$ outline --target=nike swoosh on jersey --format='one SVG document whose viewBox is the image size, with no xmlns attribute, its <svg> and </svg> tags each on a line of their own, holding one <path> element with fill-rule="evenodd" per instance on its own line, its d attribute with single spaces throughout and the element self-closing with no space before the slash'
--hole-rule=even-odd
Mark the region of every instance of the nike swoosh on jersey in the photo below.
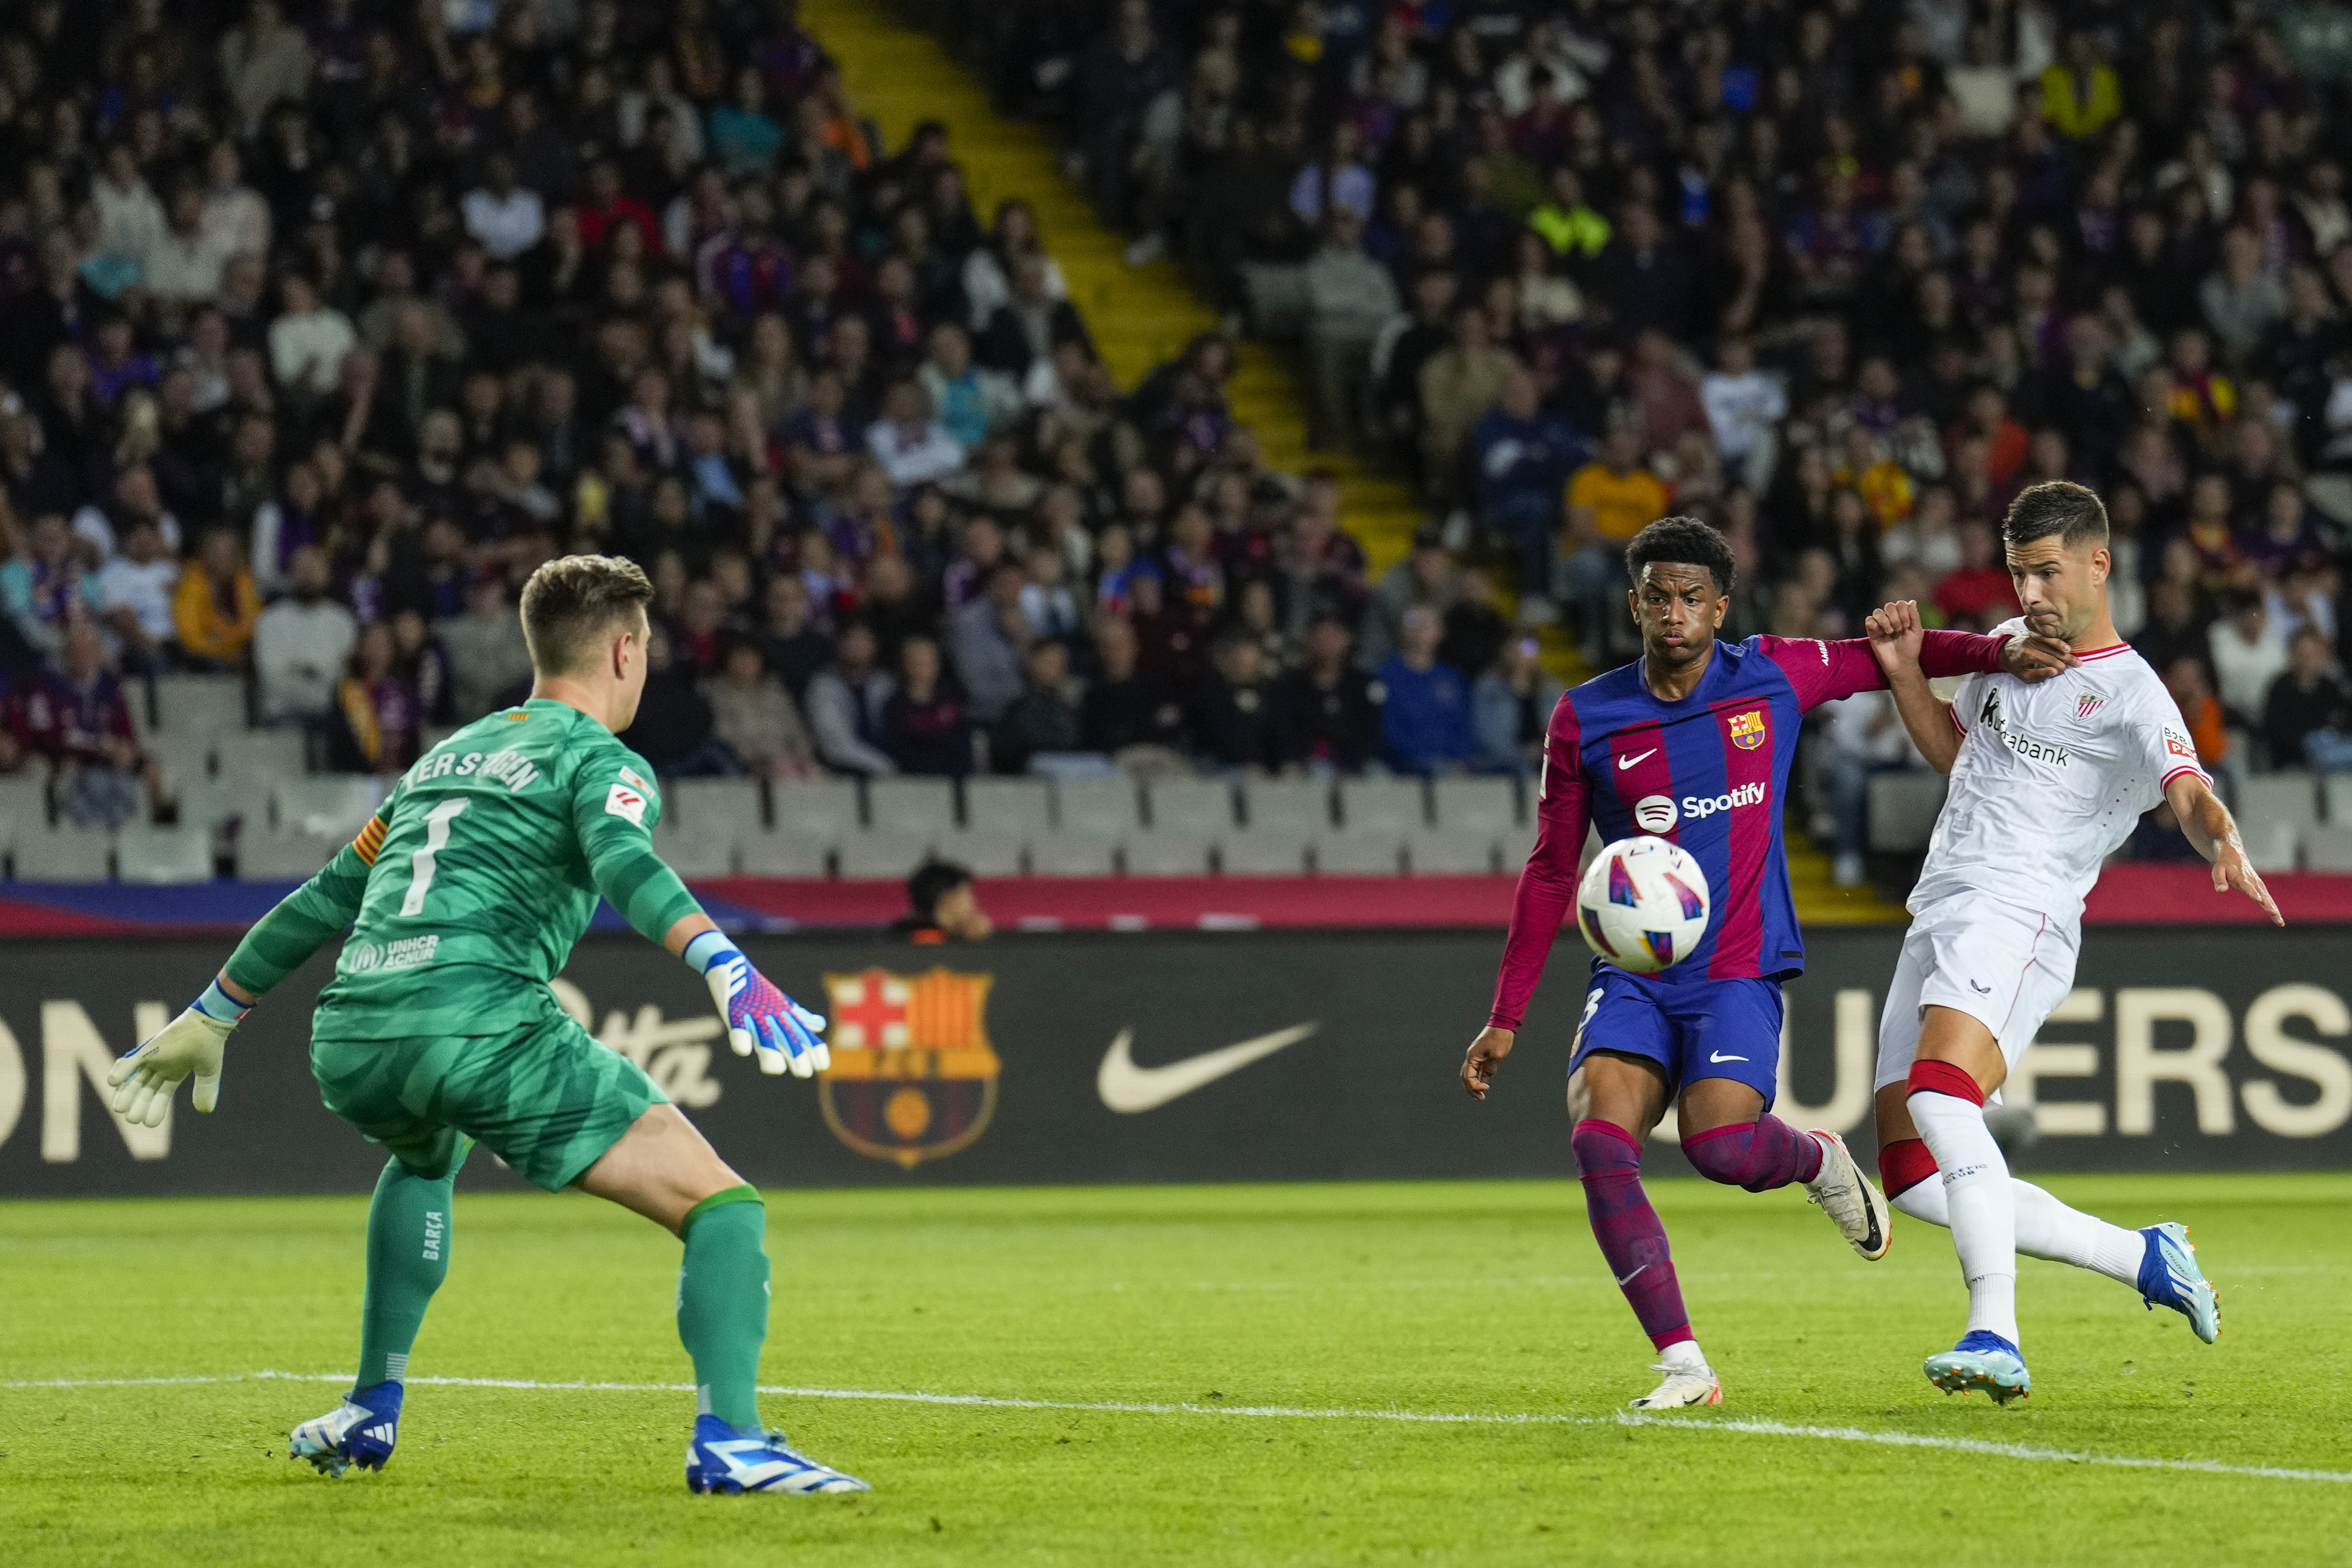
<svg viewBox="0 0 2352 1568">
<path fill-rule="evenodd" d="M 1150 1110 L 1208 1085 L 1318 1031 L 1320 1023 L 1312 1022 L 1286 1028 L 1160 1066 L 1147 1068 L 1134 1064 L 1130 1053 L 1133 1029 L 1122 1029 L 1106 1052 L 1098 1069 L 1097 1086 L 1101 1101 L 1115 1113 L 1130 1114 Z"/>
<path fill-rule="evenodd" d="M 1654 747 L 1639 753 L 1619 758 L 1617 763 L 1619 770 L 1622 771 L 1637 764 L 1654 753 Z"/>
<path fill-rule="evenodd" d="M 1750 1059 L 1743 1055 L 1726 1055 L 1718 1053 L 1711 1052 L 1709 1059 L 1710 1063 L 1719 1063 L 1732 1061 L 1746 1061 Z"/>
</svg>

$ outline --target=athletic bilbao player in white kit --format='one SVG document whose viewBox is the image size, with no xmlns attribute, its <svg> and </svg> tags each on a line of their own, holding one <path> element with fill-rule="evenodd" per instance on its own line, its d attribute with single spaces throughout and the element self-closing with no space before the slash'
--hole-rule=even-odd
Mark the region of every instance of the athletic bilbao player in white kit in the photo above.
<svg viewBox="0 0 2352 1568">
<path fill-rule="evenodd" d="M 1894 605 L 1871 616 L 1867 627 L 1907 730 L 1951 785 L 1908 905 L 1913 916 L 1882 1017 L 1875 1100 L 1883 1190 L 1897 1211 L 1951 1228 L 1970 1297 L 1967 1331 L 1954 1350 L 1927 1358 L 1926 1375 L 1948 1393 L 1982 1387 L 1998 1404 L 2029 1393 L 2032 1381 L 2019 1348 L 2014 1297 L 2018 1251 L 2099 1271 L 2186 1315 L 2200 1341 L 2219 1335 L 2218 1301 L 2178 1223 L 2128 1230 L 2069 1208 L 2043 1190 L 2011 1177 L 1982 1109 L 2073 985 L 2084 900 L 2104 860 L 2160 799 L 2169 804 L 2189 842 L 2211 863 L 2215 890 L 2240 889 L 2284 924 L 2198 758 L 2175 704 L 2151 668 L 2116 635 L 2108 608 L 2107 515 L 2092 490 L 2061 480 L 2030 487 L 2016 499 L 2004 520 L 2005 549 L 2024 616 L 2001 629 L 2058 638 L 2073 651 L 2074 667 L 2034 686 L 2002 673 L 1968 675 L 1949 704 L 1934 696 L 1917 663 L 1922 634 L 1916 605 Z"/>
</svg>

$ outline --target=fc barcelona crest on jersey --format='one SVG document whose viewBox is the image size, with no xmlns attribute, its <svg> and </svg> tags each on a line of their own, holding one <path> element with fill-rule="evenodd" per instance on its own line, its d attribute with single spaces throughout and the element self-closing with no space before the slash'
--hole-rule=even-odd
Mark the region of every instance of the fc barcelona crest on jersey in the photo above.
<svg viewBox="0 0 2352 1568">
<path fill-rule="evenodd" d="M 993 1112 L 1000 1063 L 984 1030 L 984 1006 L 993 977 L 937 968 L 913 977 L 871 968 L 856 973 L 825 975 L 831 1064 L 819 1084 L 820 1105 L 827 1125 L 843 1142 L 862 1154 L 896 1163 L 903 1169 L 958 1152 L 984 1132 Z"/>
<path fill-rule="evenodd" d="M 2102 707 L 2105 699 L 2101 695 L 2095 693 L 2084 693 L 2078 696 L 2077 708 L 2077 721 L 2086 720 Z"/>
<path fill-rule="evenodd" d="M 1769 736 L 1763 712 L 1759 710 L 1752 710 L 1732 717 L 1728 726 L 1729 737 L 1735 745 L 1745 750 L 1753 750 L 1762 745 Z"/>
</svg>

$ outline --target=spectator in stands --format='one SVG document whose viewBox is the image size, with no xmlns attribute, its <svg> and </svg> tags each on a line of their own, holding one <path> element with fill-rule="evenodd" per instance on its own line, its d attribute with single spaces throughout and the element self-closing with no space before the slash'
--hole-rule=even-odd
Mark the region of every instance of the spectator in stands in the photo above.
<svg viewBox="0 0 2352 1568">
<path fill-rule="evenodd" d="M 228 527 L 215 527 L 202 535 L 195 556 L 181 573 L 173 605 L 181 659 L 189 668 L 231 672 L 241 668 L 261 610 L 258 594 L 246 563 L 239 533 Z"/>
<path fill-rule="evenodd" d="M 1401 772 L 1423 774 L 1459 773 L 1478 753 L 1467 684 L 1460 672 L 1435 658 L 1443 628 L 1437 613 L 1424 605 L 1407 610 L 1402 622 L 1398 649 L 1381 663 L 1376 674 L 1383 688 L 1383 751 L 1388 763 Z"/>
<path fill-rule="evenodd" d="M 161 784 L 160 768 L 140 752 L 122 687 L 106 665 L 103 646 L 95 624 L 80 617 L 64 631 L 58 663 L 37 677 L 12 702 L 14 746 L 25 755 L 47 760 L 51 771 L 51 795 L 61 820 L 78 827 L 115 830 L 157 799 Z"/>
<path fill-rule="evenodd" d="M 1282 714 L 1261 643 L 1236 626 L 1219 636 L 1212 655 L 1213 673 L 1198 698 L 1192 729 L 1201 755 L 1218 768 L 1253 776 L 1267 776 L 1282 770 L 1286 750 Z"/>
<path fill-rule="evenodd" d="M 1506 376 L 1496 405 L 1482 416 L 1471 433 L 1476 461 L 1479 521 L 1485 530 L 1517 551 L 1524 592 L 1522 616 L 1535 621 L 1549 618 L 1562 499 L 1570 476 L 1581 466 L 1587 444 L 1563 419 L 1542 411 L 1536 378 L 1522 368 Z"/>
<path fill-rule="evenodd" d="M 984 941 L 993 931 L 992 923 L 977 900 L 973 874 L 961 864 L 929 858 L 908 878 L 907 889 L 910 910 L 891 925 L 892 933 L 918 945 L 934 945 L 954 941 Z"/>
<path fill-rule="evenodd" d="M 162 528 L 154 520 L 142 517 L 132 521 L 121 536 L 121 552 L 109 559 L 99 574 L 97 584 L 108 629 L 116 642 L 121 668 L 131 673 L 151 674 L 168 667 L 176 627 L 172 606 L 181 568 L 167 553 Z"/>
<path fill-rule="evenodd" d="M 651 763 L 662 777 L 723 777 L 738 775 L 742 770 L 734 755 L 717 734 L 713 709 L 701 693 L 698 677 L 691 666 L 676 656 L 668 632 L 656 623 L 646 643 L 646 681 L 633 726 L 621 736 L 625 742 Z"/>
<path fill-rule="evenodd" d="M 1532 777 L 1541 767 L 1549 719 L 1561 690 L 1560 684 L 1543 668 L 1539 641 L 1531 636 L 1510 640 L 1492 665 L 1477 677 L 1471 692 L 1474 725 L 1478 743 L 1477 764 L 1480 771 Z"/>
<path fill-rule="evenodd" d="M 32 520 L 23 550 L 0 566 L 0 604 L 19 639 L 37 655 L 52 658 L 61 653 L 68 629 L 79 620 L 102 614 L 104 605 L 96 582 L 85 571 L 65 516 L 50 512 Z"/>
<path fill-rule="evenodd" d="M 1599 663 L 1622 617 L 1618 596 L 1628 584 L 1623 567 L 1624 552 L 1640 528 L 1665 514 L 1672 499 L 1667 485 L 1641 463 L 1641 433 L 1631 423 L 1621 422 L 1608 431 L 1595 458 L 1575 471 L 1566 491 L 1568 552 L 1559 573 L 1570 598 L 1576 603 L 1588 662 Z"/>
<path fill-rule="evenodd" d="M 301 400 L 324 399 L 339 384 L 344 358 L 357 344 L 357 335 L 349 319 L 341 311 L 322 303 L 313 279 L 298 269 L 287 272 L 280 282 L 281 311 L 269 327 L 268 339 L 272 374 L 280 386 Z"/>
<path fill-rule="evenodd" d="M 423 716 L 417 692 L 398 668 L 398 650 L 390 622 L 378 620 L 360 626 L 338 683 L 329 731 L 328 764 L 336 771 L 394 775 L 414 763 L 421 749 Z"/>
<path fill-rule="evenodd" d="M 2232 722 L 2250 728 L 2261 723 L 2273 684 L 2290 663 L 2286 640 L 2270 622 L 2266 598 L 2259 590 L 2245 590 L 2233 596 L 2227 617 L 2215 622 L 2209 630 L 2209 659 L 2216 676 L 2218 695 Z"/>
<path fill-rule="evenodd" d="M 329 596 L 331 583 L 329 561 L 321 547 L 308 544 L 295 551 L 289 569 L 290 593 L 261 612 L 256 622 L 252 645 L 260 721 L 267 726 L 289 725 L 322 732 L 339 700 L 339 685 L 357 641 L 358 627 L 350 609 Z"/>
<path fill-rule="evenodd" d="M 2331 668 L 2328 638 L 2315 626 L 2299 628 L 2289 642 L 2289 666 L 2273 680 L 2265 700 L 2262 731 L 2274 766 L 2290 768 L 2305 762 L 2331 772 L 2352 768 L 2352 742 L 2345 737 L 2352 726 L 2352 695 Z"/>
<path fill-rule="evenodd" d="M 814 746 L 795 702 L 768 668 L 760 642 L 740 636 L 728 642 L 717 674 L 704 679 L 700 690 L 712 713 L 714 733 L 748 773 L 773 782 L 803 780 L 820 774 Z"/>
<path fill-rule="evenodd" d="M 884 777 L 898 772 L 897 763 L 886 748 L 884 718 L 889 699 L 897 691 L 896 679 L 878 666 L 879 647 L 872 626 L 861 619 L 844 624 L 835 642 L 834 662 L 810 682 L 807 701 L 810 724 L 821 760 L 838 772 Z"/>
<path fill-rule="evenodd" d="M 2021 613 L 2011 578 L 1997 554 L 1998 539 L 1990 521 L 1970 521 L 1959 529 L 1961 565 L 1945 577 L 1936 589 L 1935 603 L 1948 625 L 1963 629 L 1985 631 Z"/>
<path fill-rule="evenodd" d="M 1359 775 L 1380 752 L 1384 738 L 1382 709 L 1386 689 L 1350 658 L 1352 639 L 1346 618 L 1322 614 L 1308 626 L 1301 663 L 1278 681 L 1274 698 L 1281 712 L 1285 763 L 1320 775 L 1334 772 Z"/>
<path fill-rule="evenodd" d="M 1865 857 L 1870 844 L 1869 781 L 1878 773 L 1902 771 L 1920 762 L 1891 699 L 1885 691 L 1869 691 L 1823 705 L 1822 764 L 1834 825 L 1832 881 L 1838 887 L 1857 887 L 1868 880 Z"/>
<path fill-rule="evenodd" d="M 983 724 L 994 722 L 1022 692 L 1023 658 L 1033 633 L 1021 600 L 1029 580 L 1022 568 L 1010 562 L 1000 562 L 988 575 L 986 593 L 953 612 L 950 622 L 954 665 L 963 692 L 969 697 L 972 717 Z"/>
<path fill-rule="evenodd" d="M 883 705 L 881 727 L 884 747 L 901 773 L 961 777 L 971 770 L 973 760 L 971 712 L 945 673 L 938 646 L 928 637 L 909 637 L 900 649 L 898 685 Z"/>
<path fill-rule="evenodd" d="M 1425 484 L 1433 495 L 1448 500 L 1463 493 L 1461 465 L 1469 435 L 1480 416 L 1496 403 L 1509 372 L 1520 367 L 1515 355 L 1493 343 L 1490 321 L 1482 304 L 1465 304 L 1454 310 L 1451 342 L 1423 363 L 1419 378 L 1422 454 Z"/>
<path fill-rule="evenodd" d="M 1058 637 L 1047 637 L 1032 643 L 1024 654 L 1025 688 L 998 722 L 991 736 L 991 763 L 996 772 L 1013 774 L 1029 771 L 1033 760 L 1042 755 L 1078 752 L 1083 750 L 1080 715 L 1073 696 L 1077 685 L 1070 673 L 1068 643 Z"/>
<path fill-rule="evenodd" d="M 448 657 L 451 668 L 451 721 L 462 725 L 523 699 L 532 680 L 530 653 L 504 575 L 493 568 L 478 572 L 467 585 L 465 613 L 434 622 L 434 633 Z M 271 611 L 264 611 L 265 626 Z"/>
<path fill-rule="evenodd" d="M 1083 749 L 1101 752 L 1129 767 L 1173 765 L 1185 741 L 1183 711 L 1176 693 L 1158 672 L 1141 668 L 1140 643 L 1132 622 L 1120 616 L 1103 620 L 1097 631 L 1099 674 L 1090 682 L 1081 703 L 1079 730 Z"/>
<path fill-rule="evenodd" d="M 1363 250 L 1364 217 L 1336 204 L 1324 222 L 1325 240 L 1303 268 L 1307 313 L 1306 338 L 1315 409 L 1309 446 L 1352 443 L 1360 432 L 1367 391 L 1366 378 L 1373 341 L 1400 307 L 1396 289 L 1387 270 Z"/>
<path fill-rule="evenodd" d="M 2213 691 L 2204 661 L 2190 653 L 2175 657 L 2161 671 L 2163 681 L 2179 710 L 2202 763 L 2209 773 L 2219 773 L 2230 757 L 2231 747 L 2222 704 Z"/>
<path fill-rule="evenodd" d="M 912 486 L 945 478 L 964 467 L 964 450 L 945 427 L 929 416 L 922 386 L 911 379 L 895 382 L 885 395 L 882 417 L 867 428 L 866 444 L 894 486 Z"/>
</svg>

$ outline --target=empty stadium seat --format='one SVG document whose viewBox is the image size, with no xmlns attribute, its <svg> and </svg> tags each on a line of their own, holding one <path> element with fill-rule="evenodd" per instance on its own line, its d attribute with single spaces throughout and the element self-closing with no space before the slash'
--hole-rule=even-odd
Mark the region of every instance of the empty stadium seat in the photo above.
<svg viewBox="0 0 2352 1568">
<path fill-rule="evenodd" d="M 346 837 L 295 833 L 250 832 L 240 835 L 236 847 L 237 875 L 243 879 L 267 881 L 308 879 L 327 864 L 350 839 Z"/>
<path fill-rule="evenodd" d="M 2326 826 L 2313 828 L 2305 837 L 2303 847 L 2306 868 L 2315 871 L 2336 872 L 2352 871 L 2352 828 L 2339 824 L 2332 824 Z"/>
<path fill-rule="evenodd" d="M 1524 824 L 1514 823 L 1507 826 L 1497 833 L 1496 853 L 1501 872 L 1515 875 L 1525 866 L 1532 854 L 1538 835 L 1538 824 L 1531 821 Z"/>
<path fill-rule="evenodd" d="M 1243 791 L 1247 832 L 1276 831 L 1312 837 L 1330 828 L 1330 784 L 1320 779 L 1250 780 Z"/>
<path fill-rule="evenodd" d="M 1094 877 L 1109 875 L 1115 871 L 1119 841 L 1115 837 L 1092 833 L 1066 830 L 1036 837 L 1031 841 L 1029 859 L 1031 874 L 1043 877 Z"/>
<path fill-rule="evenodd" d="M 209 881 L 214 876 L 213 836 L 208 828 L 189 826 L 169 827 L 131 825 L 121 829 L 116 839 L 118 880 L 133 883 L 167 884 Z"/>
<path fill-rule="evenodd" d="M 1404 847 L 1411 872 L 1415 875 L 1472 875 L 1491 873 L 1496 868 L 1496 834 L 1441 827 L 1421 830 L 1409 836 Z"/>
<path fill-rule="evenodd" d="M 240 774 L 200 779 L 182 784 L 177 791 L 178 820 L 181 826 L 211 830 L 231 820 L 239 820 L 257 829 L 266 828 L 269 818 L 270 781 Z"/>
<path fill-rule="evenodd" d="M 99 882 L 108 880 L 111 845 L 110 836 L 102 833 L 67 829 L 17 833 L 13 852 L 16 879 L 28 881 Z"/>
<path fill-rule="evenodd" d="M 1341 827 L 1350 834 L 1361 831 L 1402 835 L 1423 828 L 1426 820 L 1424 782 L 1416 778 L 1390 778 L 1386 779 L 1343 779 L 1338 787 Z"/>
<path fill-rule="evenodd" d="M 1314 867 L 1319 875 L 1398 875 L 1402 862 L 1402 834 L 1364 831 L 1326 835 L 1317 840 L 1314 848 Z"/>
<path fill-rule="evenodd" d="M 1299 876 L 1306 871 L 1309 840 L 1303 835 L 1276 828 L 1231 834 L 1223 840 L 1220 850 L 1220 868 L 1227 876 Z"/>
<path fill-rule="evenodd" d="M 827 875 L 835 837 L 824 837 L 781 829 L 745 835 L 739 843 L 741 869 L 745 875 L 797 878 L 816 878 Z"/>
<path fill-rule="evenodd" d="M 777 784 L 771 797 L 772 830 L 814 838 L 829 847 L 845 835 L 857 833 L 862 826 L 856 782 L 848 778 Z"/>
<path fill-rule="evenodd" d="M 310 772 L 307 737 L 299 730 L 243 730 L 224 734 L 217 739 L 215 749 L 219 771 L 225 773 L 236 772 L 271 778 L 300 778 Z"/>
<path fill-rule="evenodd" d="M 905 777 L 872 780 L 866 787 L 869 827 L 877 832 L 927 836 L 954 831 L 957 826 L 953 780 L 942 778 Z"/>
<path fill-rule="evenodd" d="M 1515 781 L 1502 778 L 1449 778 L 1436 781 L 1432 790 L 1436 825 L 1440 829 L 1499 833 L 1517 826 L 1518 815 Z"/>
<path fill-rule="evenodd" d="M 1212 840 L 1206 836 L 1177 831 L 1154 831 L 1131 835 L 1123 845 L 1122 855 L 1127 874 L 1133 876 L 1199 876 L 1208 872 Z"/>
<path fill-rule="evenodd" d="M 1116 840 L 1140 828 L 1139 789 L 1134 781 L 1123 775 L 1116 777 L 1058 780 L 1055 785 L 1055 821 L 1062 833 L 1085 833 Z"/>
<path fill-rule="evenodd" d="M 757 779 L 680 779 L 662 786 L 662 824 L 698 828 L 724 828 L 739 837 L 761 832 L 766 827 L 762 787 Z"/>
<path fill-rule="evenodd" d="M 1873 774 L 1868 784 L 1869 847 L 1885 852 L 1923 852 L 1928 843 L 1948 787 L 1945 776 L 1932 771 L 1916 770 Z"/>
<path fill-rule="evenodd" d="M 976 829 L 950 837 L 943 835 L 935 848 L 941 857 L 967 867 L 975 876 L 994 878 L 1015 877 L 1023 875 L 1027 842 L 1023 835 Z"/>
<path fill-rule="evenodd" d="M 986 831 L 1024 837 L 1040 836 L 1051 831 L 1053 799 L 1047 781 L 1038 778 L 970 778 L 963 785 L 964 821 L 974 833 Z"/>
<path fill-rule="evenodd" d="M 1221 779 L 1173 777 L 1153 781 L 1148 792 L 1151 827 L 1154 832 L 1173 831 L 1213 838 L 1230 832 L 1234 825 L 1234 795 L 1231 784 Z"/>
<path fill-rule="evenodd" d="M 209 737 L 172 733 L 159 733 L 142 742 L 146 752 L 160 764 L 166 782 L 179 787 L 208 779 L 213 773 L 213 745 Z"/>
<path fill-rule="evenodd" d="M 2326 819 L 2331 826 L 2352 830 L 2352 773 L 2330 773 L 2324 777 L 2323 796 L 2326 807 Z"/>
<path fill-rule="evenodd" d="M 12 824 L 16 834 L 23 834 L 47 830 L 49 819 L 46 783 L 37 776 L 0 778 L 0 819 Z"/>
<path fill-rule="evenodd" d="M 656 853 L 678 876 L 697 878 L 732 876 L 735 871 L 736 832 L 730 826 L 686 821 L 674 827 L 665 821 L 657 826 L 652 839 Z"/>
<path fill-rule="evenodd" d="M 158 677 L 154 684 L 156 724 L 160 732 L 208 738 L 244 731 L 247 725 L 247 708 L 244 682 L 238 676 L 175 674 Z"/>
<path fill-rule="evenodd" d="M 930 856 L 934 836 L 879 830 L 845 837 L 838 848 L 839 873 L 844 879 L 904 879 Z"/>
<path fill-rule="evenodd" d="M 372 777 L 353 775 L 323 775 L 277 781 L 272 790 L 278 830 L 284 832 L 349 837 L 365 823 L 381 795 L 381 782 Z"/>
</svg>

